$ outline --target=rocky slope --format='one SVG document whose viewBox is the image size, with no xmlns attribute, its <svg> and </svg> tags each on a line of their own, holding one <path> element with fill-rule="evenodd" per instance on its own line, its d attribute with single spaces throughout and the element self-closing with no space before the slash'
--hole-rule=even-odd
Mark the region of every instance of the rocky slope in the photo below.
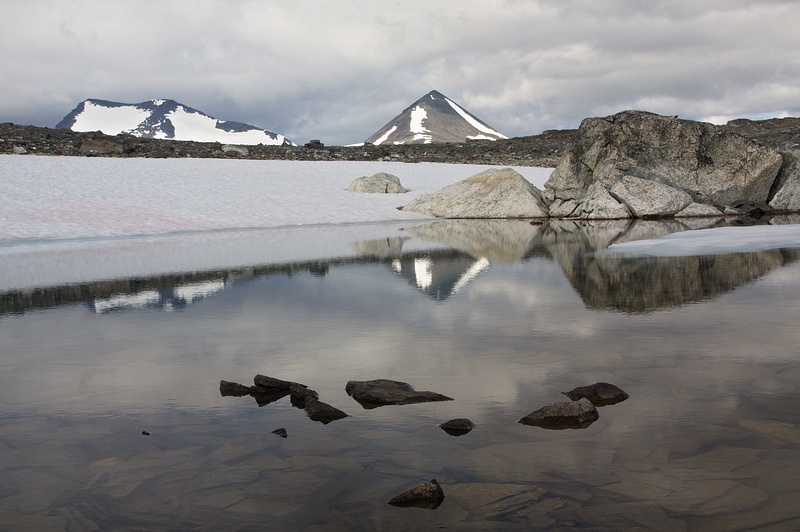
<svg viewBox="0 0 800 532">
<path fill-rule="evenodd" d="M 327 146 L 313 141 L 303 146 L 237 146 L 220 144 L 141 138 L 125 135 L 108 136 L 98 132 L 83 133 L 67 130 L 1 123 L 0 128 L 0 153 L 83 156 L 132 157 L 164 158 L 169 157 L 271 159 L 296 160 L 338 160 L 361 161 L 388 160 L 404 162 L 430 162 L 555 167 L 564 152 L 570 145 L 576 130 L 550 130 L 537 135 L 492 141 L 474 141 L 438 144 L 369 145 L 355 147 Z M 723 130 L 735 133 L 782 152 L 800 151 L 800 118 L 789 117 L 756 121 L 740 119 L 719 127 Z"/>
<path fill-rule="evenodd" d="M 0 127 L 0 153 L 85 156 L 168 158 L 166 157 L 228 158 L 335 161 L 333 160 L 364 161 L 386 160 L 405 162 L 433 162 L 554 167 L 574 134 L 574 130 L 558 130 L 546 131 L 539 135 L 493 141 L 482 140 L 439 144 L 367 145 L 354 147 L 326 146 L 315 140 L 303 146 L 271 146 L 261 145 L 249 146 L 142 138 L 124 134 L 111 136 L 96 132 L 81 133 L 65 129 L 55 129 L 2 123 Z"/>
</svg>

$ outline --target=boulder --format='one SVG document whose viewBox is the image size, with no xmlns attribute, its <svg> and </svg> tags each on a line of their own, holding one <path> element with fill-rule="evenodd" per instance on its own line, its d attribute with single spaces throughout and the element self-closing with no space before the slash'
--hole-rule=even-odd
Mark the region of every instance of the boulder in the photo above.
<svg viewBox="0 0 800 532">
<path fill-rule="evenodd" d="M 475 426 L 471 420 L 464 418 L 455 418 L 457 419 L 452 419 L 439 425 L 444 431 L 453 436 L 461 436 L 470 432 Z"/>
<path fill-rule="evenodd" d="M 601 406 L 612 405 L 623 401 L 629 398 L 628 394 L 613 384 L 600 382 L 592 385 L 574 388 L 572 391 L 561 392 L 573 401 L 577 401 L 584 398 L 589 400 L 594 406 Z"/>
<path fill-rule="evenodd" d="M 541 408 L 525 416 L 518 421 L 519 423 L 552 429 L 577 428 L 586 428 L 600 417 L 595 406 L 587 398 L 583 398 L 576 401 L 552 403 Z"/>
<path fill-rule="evenodd" d="M 267 388 L 279 390 L 285 390 L 289 391 L 291 386 L 292 382 L 270 377 L 265 375 L 257 374 L 254 378 L 254 384 L 258 387 L 263 388 Z"/>
<path fill-rule="evenodd" d="M 785 162 L 781 170 L 773 188 L 773 193 L 769 201 L 769 205 L 774 209 L 786 212 L 796 212 L 800 211 L 800 150 L 794 150 L 790 152 L 784 152 L 783 155 Z"/>
<path fill-rule="evenodd" d="M 222 397 L 229 396 L 240 397 L 250 395 L 251 391 L 250 387 L 239 383 L 223 380 L 221 380 L 219 390 Z"/>
<path fill-rule="evenodd" d="M 351 182 L 347 188 L 348 191 L 366 193 L 405 193 L 409 191 L 402 186 L 398 177 L 394 175 L 382 172 L 379 172 L 370 176 L 366 176 L 360 177 Z"/>
<path fill-rule="evenodd" d="M 346 385 L 346 392 L 365 408 L 373 408 L 386 405 L 399 405 L 454 400 L 451 398 L 431 391 L 415 391 L 411 385 L 404 382 L 385 379 L 377 379 L 368 381 L 349 381 Z"/>
<path fill-rule="evenodd" d="M 745 199 L 754 202 L 766 202 L 783 160 L 778 152 L 713 125 L 639 111 L 626 111 L 604 118 L 588 118 L 582 122 L 573 142 L 546 183 L 543 197 L 551 217 L 566 218 L 601 219 L 659 217 L 675 216 L 694 203 L 723 207 Z"/>
<path fill-rule="evenodd" d="M 441 504 L 445 497 L 443 490 L 436 480 L 432 480 L 414 487 L 389 500 L 388 504 L 400 507 L 416 507 L 430 509 L 435 509 Z"/>
<path fill-rule="evenodd" d="M 546 218 L 549 212 L 543 201 L 541 192 L 517 172 L 510 168 L 490 169 L 435 192 L 419 196 L 400 209 L 443 218 Z"/>
</svg>

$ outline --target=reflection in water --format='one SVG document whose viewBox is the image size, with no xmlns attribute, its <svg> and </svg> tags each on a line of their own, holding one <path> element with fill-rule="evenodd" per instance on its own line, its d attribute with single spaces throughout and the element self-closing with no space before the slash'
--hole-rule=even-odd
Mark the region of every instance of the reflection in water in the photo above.
<svg viewBox="0 0 800 532">
<path fill-rule="evenodd" d="M 689 229 L 685 223 L 640 222 L 596 223 L 437 223 L 408 228 L 403 239 L 365 239 L 352 244 L 362 255 L 82 284 L 3 293 L 0 333 L 0 520 L 7 529 L 385 529 L 800 529 L 800 373 L 797 301 L 800 296 L 800 265 L 793 250 L 662 261 L 596 254 L 610 243 Z M 243 381 L 259 371 L 312 385 L 332 405 L 348 405 L 347 381 L 396 378 L 453 397 L 448 401 L 354 411 L 334 424 L 311 423 L 285 398 L 254 398 L 269 407 L 221 396 L 220 377 Z M 595 382 L 619 385 L 632 398 L 601 409 L 599 419 L 581 431 L 546 431 L 520 425 L 519 417 L 565 398 L 560 392 Z M 394 495 L 435 477 L 447 495 L 434 513 L 386 504 Z M 467 418 L 476 426 L 466 437 L 454 438 L 439 428 L 446 420 Z M 137 312 L 89 312 L 91 300 L 120 310 L 139 304 Z M 167 305 L 155 301 L 186 302 L 181 312 L 161 312 Z"/>
<path fill-rule="evenodd" d="M 694 219 L 685 221 L 623 220 L 601 222 L 552 220 L 539 225 L 519 220 L 447 220 L 407 228 L 407 233 L 426 242 L 436 243 L 446 249 L 404 252 L 402 247 L 411 237 L 362 240 L 350 244 L 357 256 L 288 264 L 252 266 L 243 269 L 192 273 L 142 279 L 131 279 L 0 293 L 0 315 L 85 301 L 97 313 L 145 308 L 178 309 L 222 292 L 232 284 L 268 275 L 290 275 L 304 270 L 320 278 L 327 275 L 330 268 L 353 264 L 386 263 L 412 286 L 438 301 L 443 301 L 462 290 L 491 265 L 541 258 L 555 261 L 587 307 L 638 313 L 671 308 L 716 297 L 798 260 L 800 249 L 790 249 L 719 255 L 676 257 L 630 257 L 618 254 L 596 253 L 615 243 L 654 238 L 675 232 L 713 227 L 736 222 L 717 219 Z"/>
</svg>

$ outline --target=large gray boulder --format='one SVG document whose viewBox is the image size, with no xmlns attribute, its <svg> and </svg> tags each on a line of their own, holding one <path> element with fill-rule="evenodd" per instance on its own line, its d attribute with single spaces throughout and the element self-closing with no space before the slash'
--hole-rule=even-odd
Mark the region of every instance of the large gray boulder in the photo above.
<svg viewBox="0 0 800 532">
<path fill-rule="evenodd" d="M 785 161 L 773 188 L 773 195 L 768 204 L 773 208 L 780 211 L 793 212 L 800 211 L 800 149 L 782 153 Z"/>
<path fill-rule="evenodd" d="M 347 188 L 348 191 L 366 193 L 405 193 L 409 191 L 401 185 L 400 179 L 396 176 L 388 173 L 379 172 L 370 176 L 366 176 L 360 177 L 351 182 Z"/>
<path fill-rule="evenodd" d="M 550 216 L 556 218 L 606 219 L 674 216 L 679 213 L 686 215 L 685 209 L 697 210 L 693 203 L 724 207 L 746 200 L 753 202 L 766 202 L 771 188 L 782 163 L 782 157 L 778 152 L 712 125 L 639 111 L 625 111 L 605 118 L 588 118 L 582 122 L 571 147 L 565 154 L 545 185 L 543 197 L 549 208 Z"/>
<path fill-rule="evenodd" d="M 546 218 L 548 214 L 547 208 L 542 199 L 541 192 L 517 172 L 510 168 L 490 169 L 432 193 L 421 195 L 400 209 L 443 218 Z"/>
</svg>

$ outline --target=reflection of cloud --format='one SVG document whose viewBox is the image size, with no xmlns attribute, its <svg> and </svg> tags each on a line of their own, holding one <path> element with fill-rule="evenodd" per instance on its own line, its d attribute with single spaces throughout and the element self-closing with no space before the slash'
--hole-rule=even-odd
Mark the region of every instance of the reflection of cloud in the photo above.
<svg viewBox="0 0 800 532">
<path fill-rule="evenodd" d="M 513 262 L 522 258 L 530 251 L 534 239 L 541 228 L 525 220 L 472 220 L 445 220 L 417 226 L 406 229 L 407 232 L 423 240 L 435 242 L 459 250 L 476 258 L 486 258 L 493 262 Z"/>
<path fill-rule="evenodd" d="M 409 238 L 405 237 L 388 237 L 379 239 L 362 240 L 351 242 L 351 247 L 358 255 L 365 256 L 369 256 L 379 258 L 388 258 L 401 256 L 403 243 Z"/>
</svg>

